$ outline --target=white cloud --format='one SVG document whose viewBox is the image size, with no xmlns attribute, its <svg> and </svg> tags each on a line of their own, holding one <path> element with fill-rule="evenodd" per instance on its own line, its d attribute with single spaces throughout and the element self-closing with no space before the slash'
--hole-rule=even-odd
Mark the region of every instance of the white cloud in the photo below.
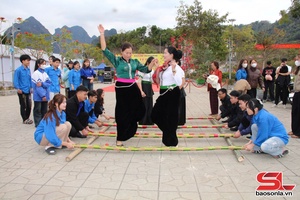
<svg viewBox="0 0 300 200">
<path fill-rule="evenodd" d="M 37 0 L 14 0 L 13 3 L 10 1 L 1 1 L 1 16 L 11 20 L 17 17 L 27 18 L 32 15 L 38 20 L 53 34 L 55 28 L 60 28 L 65 25 L 70 27 L 77 25 L 81 26 L 88 32 L 90 36 L 94 35 L 98 35 L 97 28 L 98 23 L 102 23 L 106 29 L 115 28 L 119 31 L 121 30 L 128 31 L 142 26 L 155 25 L 162 28 L 174 28 L 176 24 L 177 9 L 180 4 L 178 0 L 166 0 L 162 1 L 144 0 L 103 0 L 99 1 L 93 0 L 51 0 L 46 2 Z M 236 18 L 236 24 L 248 24 L 255 21 L 266 20 L 273 22 L 280 18 L 279 13 L 280 10 L 286 9 L 291 5 L 290 1 L 276 0 L 206 0 L 201 2 L 205 10 L 212 9 L 217 11 L 221 16 L 229 12 L 229 18 Z M 185 0 L 184 4 L 192 5 L 195 0 Z M 8 23 L 2 25 L 1 33 L 9 24 Z"/>
</svg>

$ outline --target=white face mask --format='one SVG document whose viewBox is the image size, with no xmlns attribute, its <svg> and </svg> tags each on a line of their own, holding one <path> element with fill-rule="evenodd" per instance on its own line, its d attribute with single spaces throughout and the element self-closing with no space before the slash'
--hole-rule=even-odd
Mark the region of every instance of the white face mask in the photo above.
<svg viewBox="0 0 300 200">
<path fill-rule="evenodd" d="M 297 67 L 300 66 L 300 61 L 298 59 L 297 61 L 296 59 L 295 64 Z"/>
<path fill-rule="evenodd" d="M 46 65 L 40 65 L 42 66 L 39 68 L 44 69 L 46 68 Z"/>
<path fill-rule="evenodd" d="M 243 63 L 242 66 L 244 68 L 246 68 L 248 65 L 249 64 Z"/>
<path fill-rule="evenodd" d="M 255 63 L 251 64 L 251 67 L 256 68 L 257 64 L 258 63 Z"/>
</svg>

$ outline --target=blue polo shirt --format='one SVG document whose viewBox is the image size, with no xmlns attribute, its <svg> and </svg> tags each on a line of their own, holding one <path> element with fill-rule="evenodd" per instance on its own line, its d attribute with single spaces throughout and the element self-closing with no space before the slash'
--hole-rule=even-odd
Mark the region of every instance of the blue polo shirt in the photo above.
<svg viewBox="0 0 300 200">
<path fill-rule="evenodd" d="M 69 75 L 68 73 L 70 88 L 71 91 L 72 89 L 72 84 L 74 87 L 74 91 L 76 90 L 78 86 L 80 86 L 82 81 L 81 74 L 79 70 L 72 69 L 71 71 L 70 69 Z"/>
<path fill-rule="evenodd" d="M 87 68 L 81 68 L 80 70 L 81 76 L 84 80 L 85 79 L 88 77 L 95 77 L 96 75 L 94 70 L 90 67 L 85 67 Z"/>
<path fill-rule="evenodd" d="M 90 112 L 94 109 L 95 103 L 91 103 L 90 104 L 89 99 L 87 99 L 84 101 L 85 107 L 84 105 L 85 112 L 89 113 L 89 115 L 88 122 L 92 124 L 97 120 L 97 117 L 95 115 L 94 110 L 91 114 Z"/>
<path fill-rule="evenodd" d="M 31 77 L 30 67 L 26 67 L 22 65 L 15 70 L 13 83 L 15 88 L 18 89 L 20 89 L 23 93 L 28 94 L 30 93 L 30 89 L 32 88 Z"/>
<path fill-rule="evenodd" d="M 56 69 L 52 66 L 47 68 L 46 67 L 45 71 L 48 75 L 52 83 L 49 88 L 50 92 L 59 93 L 60 91 L 60 80 L 59 80 L 61 76 L 61 70 L 58 68 Z"/>
</svg>

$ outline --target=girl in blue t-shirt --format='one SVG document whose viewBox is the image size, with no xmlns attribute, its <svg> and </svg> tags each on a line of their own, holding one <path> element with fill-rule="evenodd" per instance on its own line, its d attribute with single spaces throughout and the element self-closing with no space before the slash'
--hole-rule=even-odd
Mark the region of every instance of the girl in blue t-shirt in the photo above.
<svg viewBox="0 0 300 200">
<path fill-rule="evenodd" d="M 56 149 L 59 148 L 66 147 L 72 149 L 74 144 L 76 144 L 69 139 L 69 134 L 71 127 L 71 123 L 66 121 L 66 115 L 64 111 L 66 108 L 66 97 L 61 94 L 56 94 L 53 98 L 49 103 L 49 109 L 48 111 L 38 125 L 34 134 L 34 138 L 37 143 L 42 146 L 45 146 L 45 151 L 50 155 L 56 154 Z"/>
</svg>

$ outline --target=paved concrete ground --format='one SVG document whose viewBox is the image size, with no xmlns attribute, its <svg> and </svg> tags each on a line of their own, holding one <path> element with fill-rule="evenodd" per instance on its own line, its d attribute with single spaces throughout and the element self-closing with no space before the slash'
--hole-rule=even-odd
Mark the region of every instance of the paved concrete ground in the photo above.
<svg viewBox="0 0 300 200">
<path fill-rule="evenodd" d="M 208 200 L 219 199 L 267 199 L 263 197 L 255 197 L 255 191 L 259 184 L 256 180 L 256 176 L 259 172 L 268 171 L 278 171 L 283 172 L 283 184 L 297 184 L 293 192 L 293 197 L 277 198 L 273 197 L 269 199 L 300 199 L 300 163 L 299 140 L 291 139 L 287 147 L 290 151 L 289 155 L 281 159 L 275 159 L 270 156 L 253 154 L 245 151 L 240 152 L 246 157 L 243 162 L 239 163 L 231 150 L 194 152 L 118 152 L 86 149 L 71 162 L 66 162 L 65 158 L 72 152 L 68 150 L 59 150 L 55 156 L 50 156 L 45 153 L 43 148 L 37 145 L 33 139 L 34 125 L 22 125 L 17 96 L 0 96 L 0 103 L 0 137 L 0 199 L 83 199 L 157 199 L 161 200 L 176 199 Z M 205 88 L 198 89 L 192 86 L 191 93 L 187 92 L 187 117 L 194 117 L 206 116 L 209 112 L 208 94 Z M 179 146 L 195 147 L 227 145 L 223 138 L 214 138 L 210 139 L 179 139 Z M 290 119 L 291 105 L 286 110 L 281 107 L 271 109 L 271 103 L 266 103 L 265 107 L 283 122 L 288 131 L 290 131 Z M 125 143 L 126 146 L 162 146 L 161 139 L 143 139 L 133 138 Z M 114 112 L 115 93 L 106 93 L 105 102 L 106 112 L 112 116 Z M 107 143 L 111 145 L 115 144 L 115 138 L 100 137 L 93 143 L 103 145 Z M 178 132 L 198 132 L 217 133 L 217 129 L 183 129 Z M 248 141 L 244 138 L 231 139 L 235 145 L 243 145 Z M 209 120 L 192 120 L 186 124 L 210 124 Z M 86 143 L 88 139 L 81 139 L 75 138 L 76 143 Z M 106 87 L 108 84 L 96 84 L 94 88 Z M 115 127 L 108 130 L 114 131 Z"/>
</svg>

